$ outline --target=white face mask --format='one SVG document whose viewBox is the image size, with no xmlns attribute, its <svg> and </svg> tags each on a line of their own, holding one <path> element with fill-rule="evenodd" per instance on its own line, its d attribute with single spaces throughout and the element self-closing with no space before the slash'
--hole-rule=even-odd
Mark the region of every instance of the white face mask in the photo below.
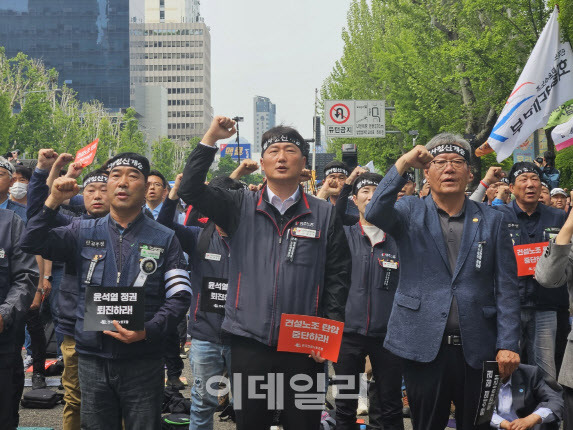
<svg viewBox="0 0 573 430">
<path fill-rule="evenodd" d="M 16 182 L 9 190 L 11 196 L 16 199 L 21 199 L 25 197 L 27 193 L 27 190 L 28 184 L 27 184 L 20 182 Z"/>
</svg>

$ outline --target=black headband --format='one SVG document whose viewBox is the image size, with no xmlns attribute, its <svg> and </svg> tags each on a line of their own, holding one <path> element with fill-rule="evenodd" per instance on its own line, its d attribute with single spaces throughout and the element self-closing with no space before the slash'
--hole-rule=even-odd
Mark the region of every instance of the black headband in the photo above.
<svg viewBox="0 0 573 430">
<path fill-rule="evenodd" d="M 93 183 L 107 183 L 108 181 L 108 176 L 104 175 L 93 175 L 91 176 L 90 176 L 84 180 L 83 185 L 85 187 L 90 184 Z"/>
<path fill-rule="evenodd" d="M 524 166 L 520 168 L 515 170 L 512 175 L 509 179 L 511 184 L 515 183 L 516 178 L 522 174 L 529 173 L 534 173 L 539 176 L 540 176 L 539 169 L 537 168 L 532 167 L 528 166 Z"/>
<path fill-rule="evenodd" d="M 307 156 L 308 152 L 308 145 L 305 141 L 301 141 L 297 138 L 288 134 L 284 134 L 280 135 L 277 135 L 269 138 L 262 143 L 262 154 L 268 149 L 268 147 L 275 143 L 279 143 L 284 142 L 291 143 L 297 146 L 303 155 L 303 156 Z"/>
<path fill-rule="evenodd" d="M 405 177 L 407 181 L 415 183 L 415 179 L 414 174 L 413 174 L 410 172 L 406 172 L 406 173 Z"/>
<path fill-rule="evenodd" d="M 448 153 L 452 153 L 457 154 L 461 156 L 470 164 L 470 152 L 466 150 L 460 146 L 453 144 L 441 144 L 429 149 L 429 153 L 434 157 L 438 155 Z"/>
<path fill-rule="evenodd" d="M 547 188 L 549 191 L 550 189 L 549 185 L 545 182 L 542 181 L 541 184 L 541 186 Z"/>
<path fill-rule="evenodd" d="M 362 188 L 366 186 L 376 186 L 376 188 L 379 184 L 379 182 L 371 179 L 369 178 L 365 178 L 361 179 L 359 178 L 355 184 L 354 187 L 354 192 L 355 194 Z"/>
<path fill-rule="evenodd" d="M 330 174 L 339 173 L 343 174 L 348 177 L 350 173 L 346 168 L 338 166 L 333 166 L 325 171 L 324 175 L 326 176 L 324 177 L 328 177 Z"/>
<path fill-rule="evenodd" d="M 132 167 L 138 170 L 145 175 L 145 171 L 143 163 L 133 158 L 127 157 L 122 157 L 117 159 L 108 165 L 109 171 L 113 170 L 115 167 L 124 166 L 128 167 Z"/>
<path fill-rule="evenodd" d="M 500 182 L 502 182 L 506 184 L 509 184 L 509 179 L 505 177 L 504 177 L 500 179 Z"/>
</svg>

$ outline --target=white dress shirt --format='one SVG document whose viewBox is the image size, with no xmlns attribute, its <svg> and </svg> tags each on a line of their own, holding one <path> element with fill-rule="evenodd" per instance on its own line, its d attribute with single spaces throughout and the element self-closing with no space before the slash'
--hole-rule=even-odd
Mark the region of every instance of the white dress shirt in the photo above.
<svg viewBox="0 0 573 430">
<path fill-rule="evenodd" d="M 283 201 L 276 194 L 275 195 L 267 184 L 267 190 L 269 201 L 280 213 L 282 215 L 293 205 L 297 202 L 300 196 L 300 188 L 297 187 L 295 193 Z"/>
</svg>

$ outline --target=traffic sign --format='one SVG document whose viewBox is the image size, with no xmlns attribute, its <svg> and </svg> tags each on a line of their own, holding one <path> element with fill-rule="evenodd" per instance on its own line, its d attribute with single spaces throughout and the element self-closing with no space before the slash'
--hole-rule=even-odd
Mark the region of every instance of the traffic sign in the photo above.
<svg viewBox="0 0 573 430">
<path fill-rule="evenodd" d="M 386 132 L 385 127 L 385 100 L 325 100 L 325 123 L 326 137 L 351 137 L 374 138 L 385 137 Z"/>
<path fill-rule="evenodd" d="M 329 113 L 331 119 L 334 123 L 339 124 L 343 124 L 347 122 L 350 118 L 350 112 L 348 106 L 342 103 L 339 103 L 332 106 Z"/>
</svg>

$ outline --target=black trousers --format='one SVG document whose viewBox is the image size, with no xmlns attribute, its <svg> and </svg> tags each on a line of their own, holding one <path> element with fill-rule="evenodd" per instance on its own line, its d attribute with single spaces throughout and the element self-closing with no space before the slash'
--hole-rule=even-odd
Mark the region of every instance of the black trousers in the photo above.
<svg viewBox="0 0 573 430">
<path fill-rule="evenodd" d="M 24 384 L 24 374 L 21 353 L 21 346 L 14 348 L 13 352 L 0 353 L 0 430 L 12 430 L 18 428 L 19 418 L 19 403 L 23 392 Z"/>
<path fill-rule="evenodd" d="M 281 410 L 280 421 L 285 430 L 315 430 L 319 428 L 322 409 L 324 404 L 324 392 L 317 380 L 325 381 L 324 364 L 317 363 L 306 355 L 276 351 L 276 347 L 272 347 L 251 339 L 239 336 L 231 336 L 231 354 L 232 386 L 237 430 L 268 430 L 272 423 L 275 409 Z"/>
<path fill-rule="evenodd" d="M 568 387 L 563 385 L 563 390 L 564 390 L 563 394 L 565 410 L 564 411 L 564 419 L 563 430 L 573 430 L 573 388 Z"/>
<path fill-rule="evenodd" d="M 168 334 L 164 341 L 164 358 L 167 370 L 167 377 L 177 377 L 177 378 L 181 376 L 184 365 L 183 361 L 180 356 L 180 342 L 178 330 L 174 330 Z"/>
<path fill-rule="evenodd" d="M 449 417 L 451 401 L 455 404 L 456 412 L 455 416 L 457 430 L 466 430 L 473 429 L 486 430 L 490 428 L 489 423 L 477 427 L 473 425 L 477 413 L 481 386 L 481 369 L 474 369 L 466 363 L 461 346 L 442 345 L 435 360 L 429 363 L 421 363 L 408 360 L 404 360 L 404 375 L 412 417 L 413 430 L 442 430 L 446 427 Z"/>
<path fill-rule="evenodd" d="M 46 347 L 46 339 L 44 329 L 44 325 L 41 318 L 40 309 L 29 309 L 25 316 L 25 323 L 30 335 L 33 364 L 33 371 L 38 373 L 45 374 Z"/>
<path fill-rule="evenodd" d="M 338 395 L 335 401 L 336 407 L 336 417 L 337 429 L 344 430 L 354 430 L 358 428 L 356 424 L 356 411 L 358 402 L 359 382 L 359 375 L 364 372 L 366 356 L 370 357 L 377 392 L 378 406 L 380 413 L 380 420 L 383 425 L 384 430 L 403 430 L 401 390 L 402 372 L 401 359 L 392 354 L 383 347 L 383 338 L 378 338 L 349 333 L 344 333 L 339 355 L 338 362 L 333 364 L 336 374 Z M 345 381 L 350 381 L 351 388 L 343 388 L 349 383 Z"/>
</svg>

